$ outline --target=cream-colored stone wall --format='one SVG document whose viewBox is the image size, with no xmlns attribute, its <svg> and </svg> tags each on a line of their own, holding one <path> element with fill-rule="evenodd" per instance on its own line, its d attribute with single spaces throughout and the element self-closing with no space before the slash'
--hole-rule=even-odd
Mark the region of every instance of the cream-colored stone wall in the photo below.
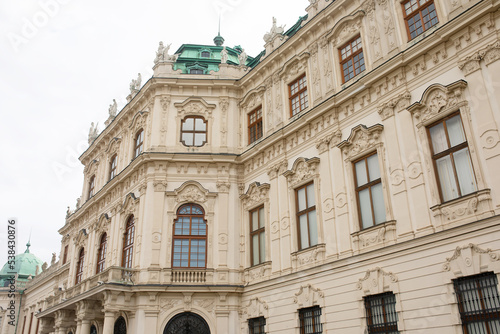
<svg viewBox="0 0 500 334">
<path fill-rule="evenodd" d="M 309 16 L 295 36 L 281 39 L 277 36 L 265 44 L 266 55 L 254 69 L 221 64 L 219 72 L 208 75 L 191 75 L 174 72 L 169 62 L 155 64 L 155 73 L 81 156 L 85 177 L 80 204 L 67 218 L 61 230 L 61 260 L 65 245 L 69 246 L 68 262 L 30 283 L 23 315 L 41 307 L 42 333 L 87 333 L 93 323 L 100 333 L 111 333 L 115 319 L 124 316 L 130 333 L 162 333 L 170 318 L 184 311 L 202 315 L 213 333 L 248 333 L 248 318 L 265 316 L 267 333 L 299 333 L 298 309 L 320 305 L 324 333 L 366 332 L 367 326 L 363 297 L 388 291 L 395 293 L 400 333 L 461 333 L 460 317 L 452 283 L 454 278 L 488 272 L 500 275 L 499 219 L 500 111 L 499 84 L 496 73 L 500 73 L 499 1 L 435 1 L 439 24 L 409 42 L 399 0 L 333 1 L 317 0 L 307 7 Z M 461 116 L 477 184 L 477 192 L 446 202 L 440 199 L 426 126 L 456 112 Z M 172 268 L 172 226 L 178 208 L 185 203 L 197 203 L 204 209 L 207 227 L 207 269 Z M 367 229 L 361 229 L 354 182 L 353 161 L 377 151 L 387 221 Z M 295 189 L 313 181 L 318 235 L 318 245 L 299 250 Z M 342 85 L 338 49 L 360 34 L 367 70 Z M 264 205 L 266 257 L 263 263 L 251 267 L 249 211 Z M 207 121 L 207 143 L 200 147 L 187 147 L 180 142 L 181 120 L 188 115 L 201 116 Z M 288 85 L 305 73 L 310 107 L 290 118 Z M 132 269 L 121 268 L 123 241 L 126 221 L 133 214 L 136 222 Z M 249 145 L 247 114 L 261 105 L 263 114 L 263 137 Z M 104 231 L 108 237 L 105 271 L 96 275 L 98 243 Z M 82 246 L 86 250 L 82 283 L 75 284 L 77 257 Z M 143 153 L 133 159 L 134 137 L 141 128 L 145 131 Z M 109 181 L 109 166 L 112 155 L 118 154 L 118 175 Z M 94 174 L 96 179 L 94 196 L 88 200 L 88 182 Z"/>
</svg>

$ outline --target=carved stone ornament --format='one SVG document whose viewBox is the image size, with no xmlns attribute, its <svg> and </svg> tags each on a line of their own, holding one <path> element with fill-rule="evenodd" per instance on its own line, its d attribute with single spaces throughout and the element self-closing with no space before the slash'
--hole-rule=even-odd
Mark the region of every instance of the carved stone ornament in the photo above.
<svg viewBox="0 0 500 334">
<path fill-rule="evenodd" d="M 203 98 L 197 97 L 188 97 L 184 102 L 180 103 L 174 103 L 174 105 L 177 109 L 179 116 L 183 117 L 189 115 L 201 115 L 206 117 L 210 117 L 212 115 L 212 111 L 216 108 L 216 105 L 207 103 Z"/>
<path fill-rule="evenodd" d="M 375 269 L 367 270 L 365 275 L 363 278 L 359 279 L 356 285 L 357 289 L 363 291 L 365 295 L 369 295 L 382 293 L 386 291 L 392 291 L 399 290 L 392 286 L 398 282 L 398 278 L 391 272 L 386 272 L 377 266 Z"/>
<path fill-rule="evenodd" d="M 121 213 L 127 215 L 125 216 L 131 215 L 138 216 L 138 210 L 139 198 L 135 197 L 134 193 L 129 193 L 126 197 L 123 203 L 120 208 Z"/>
<path fill-rule="evenodd" d="M 255 182 L 250 184 L 246 193 L 241 195 L 240 198 L 242 201 L 244 208 L 247 209 L 251 208 L 264 203 L 265 201 L 269 199 L 269 193 L 270 185 L 266 183 L 261 185 L 259 182 Z"/>
<path fill-rule="evenodd" d="M 155 193 L 156 192 L 162 192 L 166 191 L 167 185 L 167 181 L 161 180 L 155 180 L 153 183 Z"/>
<path fill-rule="evenodd" d="M 379 124 L 374 125 L 368 128 L 364 125 L 360 124 L 352 129 L 349 138 L 337 145 L 344 153 L 344 154 L 349 161 L 356 157 L 367 152 L 381 143 L 381 139 L 380 136 L 383 129 L 383 125 Z"/>
<path fill-rule="evenodd" d="M 460 80 L 447 86 L 444 86 L 440 84 L 433 84 L 426 89 L 420 101 L 415 103 L 406 109 L 417 119 L 417 127 L 420 127 L 435 120 L 435 119 L 441 117 L 439 115 L 445 114 L 456 110 L 462 106 L 466 105 L 463 94 L 464 89 L 467 87 L 467 82 Z"/>
<path fill-rule="evenodd" d="M 498 40 L 494 43 L 489 45 L 485 48 L 480 51 L 479 52 L 487 65 L 489 65 L 494 62 L 500 59 L 500 40 Z"/>
<path fill-rule="evenodd" d="M 219 193 L 229 193 L 230 185 L 230 183 L 228 182 L 218 181 L 216 184 L 217 189 Z"/>
<path fill-rule="evenodd" d="M 265 91 L 265 86 L 261 86 L 256 88 L 249 91 L 242 99 L 239 103 L 241 107 L 245 112 L 249 112 L 256 108 L 258 106 L 263 104 L 263 98 Z"/>
<path fill-rule="evenodd" d="M 475 53 L 472 55 L 467 57 L 459 62 L 458 66 L 460 70 L 462 70 L 466 76 L 480 69 L 480 62 L 482 58 L 480 53 Z"/>
<path fill-rule="evenodd" d="M 269 177 L 271 180 L 275 178 L 279 175 L 284 173 L 288 167 L 288 161 L 286 160 L 282 160 L 282 161 L 273 165 L 269 168 L 268 169 L 268 173 Z"/>
<path fill-rule="evenodd" d="M 163 95 L 160 100 L 160 101 L 163 111 L 166 111 L 168 108 L 170 104 L 171 100 L 171 96 L 169 95 Z"/>
<path fill-rule="evenodd" d="M 138 111 L 134 116 L 129 124 L 129 128 L 131 129 L 135 129 L 137 130 L 141 128 L 145 129 L 146 128 L 147 120 L 149 113 L 149 111 Z"/>
<path fill-rule="evenodd" d="M 104 215 L 103 213 L 92 227 L 93 230 L 96 231 L 105 232 L 111 220 L 108 214 L 104 213 Z"/>
<path fill-rule="evenodd" d="M 495 262 L 500 260 L 500 256 L 496 253 L 493 253 L 491 249 L 488 248 L 485 250 L 470 242 L 468 245 L 456 248 L 454 253 L 450 258 L 446 258 L 446 261 L 443 265 L 443 271 L 451 271 L 456 277 L 474 275 L 489 270 L 493 270 L 492 266 Z M 496 265 L 498 269 L 498 263 Z"/>
<path fill-rule="evenodd" d="M 162 312 L 168 311 L 173 308 L 182 303 L 182 300 L 180 299 L 161 298 L 160 298 L 160 302 L 159 300 L 161 311 L 164 311 Z"/>
<path fill-rule="evenodd" d="M 184 183 L 178 188 L 172 192 L 176 199 L 176 202 L 180 203 L 187 202 L 201 203 L 205 203 L 209 197 L 215 197 L 217 194 L 212 194 L 200 184 L 195 181 L 188 181 Z"/>
<path fill-rule="evenodd" d="M 77 247 L 78 248 L 84 246 L 84 244 L 88 238 L 89 232 L 85 229 L 81 229 L 73 238 L 73 242 Z"/>
<path fill-rule="evenodd" d="M 257 297 L 255 297 L 248 301 L 248 302 L 242 309 L 242 313 L 247 316 L 246 317 L 247 319 L 260 317 L 261 316 L 268 317 L 268 304 L 263 300 Z"/>
<path fill-rule="evenodd" d="M 293 302 L 298 305 L 298 307 L 302 308 L 307 307 L 311 307 L 315 305 L 322 305 L 323 303 L 324 294 L 322 290 L 315 288 L 310 284 L 308 284 L 300 287 L 299 291 L 295 294 Z"/>
<path fill-rule="evenodd" d="M 411 95 L 409 91 L 405 91 L 405 92 L 401 94 L 387 102 L 380 105 L 378 109 L 378 112 L 382 119 L 385 120 L 393 116 L 395 111 L 399 111 L 407 108 L 409 105 L 411 99 Z"/>
<path fill-rule="evenodd" d="M 108 145 L 105 151 L 109 156 L 111 156 L 119 152 L 119 150 L 122 139 L 118 137 L 115 137 L 110 140 Z"/>
<path fill-rule="evenodd" d="M 287 178 L 290 186 L 293 187 L 305 181 L 311 180 L 319 174 L 318 167 L 320 159 L 316 157 L 310 159 L 298 158 L 294 163 L 291 170 L 286 171 L 283 175 Z"/>
<path fill-rule="evenodd" d="M 362 18 L 365 14 L 365 12 L 360 10 L 353 14 L 345 17 L 338 21 L 332 29 L 326 36 L 328 40 L 333 42 L 334 44 L 338 45 L 342 44 L 350 39 L 359 33 L 361 29 L 361 22 Z"/>
<path fill-rule="evenodd" d="M 319 154 L 325 153 L 330 147 L 335 146 L 340 142 L 341 138 L 342 135 L 340 130 L 339 130 L 327 135 L 320 139 L 316 142 L 316 147 L 318 150 Z"/>
<path fill-rule="evenodd" d="M 306 72 L 307 64 L 307 60 L 310 56 L 310 53 L 306 52 L 299 55 L 296 55 L 289 60 L 287 62 L 279 72 L 280 77 L 282 77 L 287 83 L 295 79 L 300 75 L 304 74 Z"/>
</svg>

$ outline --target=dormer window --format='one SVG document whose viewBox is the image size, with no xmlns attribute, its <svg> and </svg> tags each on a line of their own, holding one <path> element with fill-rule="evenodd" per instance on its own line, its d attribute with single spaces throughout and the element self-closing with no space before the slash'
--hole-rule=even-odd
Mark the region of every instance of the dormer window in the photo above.
<svg viewBox="0 0 500 334">
<path fill-rule="evenodd" d="M 210 56 L 210 52 L 208 51 L 202 51 L 201 53 L 201 57 L 204 58 L 209 58 Z"/>
<path fill-rule="evenodd" d="M 204 70 L 198 69 L 190 69 L 190 72 L 188 73 L 193 74 L 204 74 L 203 71 Z"/>
</svg>

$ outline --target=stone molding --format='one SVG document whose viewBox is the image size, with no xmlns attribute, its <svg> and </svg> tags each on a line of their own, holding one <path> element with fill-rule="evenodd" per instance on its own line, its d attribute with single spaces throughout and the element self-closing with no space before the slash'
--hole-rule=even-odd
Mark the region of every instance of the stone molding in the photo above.
<svg viewBox="0 0 500 334">
<path fill-rule="evenodd" d="M 250 184 L 246 193 L 241 195 L 240 198 L 242 200 L 243 206 L 246 210 L 255 207 L 264 203 L 269 200 L 269 193 L 270 185 L 267 183 L 261 184 L 258 182 L 254 182 Z"/>
<path fill-rule="evenodd" d="M 310 284 L 302 285 L 296 293 L 293 299 L 294 304 L 297 304 L 299 308 L 303 308 L 310 307 L 317 305 L 322 306 L 324 305 L 324 293 L 321 289 L 317 288 Z"/>
<path fill-rule="evenodd" d="M 394 113 L 405 109 L 410 105 L 411 95 L 409 91 L 405 91 L 405 92 L 400 94 L 396 97 L 385 103 L 381 104 L 378 108 L 378 112 L 381 117 L 384 121 L 390 117 L 394 116 Z"/>
<path fill-rule="evenodd" d="M 346 158 L 346 161 L 350 161 L 368 153 L 374 148 L 378 147 L 381 143 L 381 139 L 380 137 L 383 130 L 383 125 L 379 124 L 374 125 L 368 128 L 364 125 L 360 124 L 352 129 L 349 138 L 337 145 L 343 152 Z"/>
<path fill-rule="evenodd" d="M 297 78 L 303 74 L 307 73 L 307 61 L 310 56 L 310 52 L 305 52 L 299 55 L 296 55 L 286 62 L 282 69 L 279 72 L 279 76 L 287 83 L 288 83 Z"/>
<path fill-rule="evenodd" d="M 213 198 L 218 195 L 209 192 L 209 190 L 204 188 L 201 184 L 196 181 L 185 181 L 180 187 L 176 189 L 172 192 L 167 192 L 167 196 L 174 196 L 176 202 L 180 204 L 192 202 L 195 203 L 206 203 L 209 198 Z"/>
<path fill-rule="evenodd" d="M 301 184 L 312 180 L 319 175 L 319 171 L 318 167 L 320 160 L 319 158 L 315 157 L 308 159 L 301 157 L 296 160 L 293 165 L 292 168 L 284 173 L 283 174 L 287 179 L 290 187 L 295 187 Z"/>
<path fill-rule="evenodd" d="M 397 285 L 398 280 L 397 276 L 391 272 L 387 272 L 379 267 L 375 267 L 377 268 L 367 270 L 364 277 L 359 279 L 356 285 L 357 289 L 362 291 L 364 295 L 370 295 L 379 294 L 387 291 L 398 292 L 398 289 L 393 285 Z"/>
<path fill-rule="evenodd" d="M 356 35 L 360 33 L 362 17 L 364 18 L 365 12 L 360 10 L 350 15 L 346 16 L 339 20 L 326 36 L 327 40 L 332 42 L 333 44 L 338 45 L 342 44 Z"/>
<path fill-rule="evenodd" d="M 216 105 L 207 103 L 203 98 L 199 97 L 190 97 L 181 103 L 174 103 L 174 105 L 177 109 L 177 116 L 183 118 L 189 115 L 198 115 L 203 116 L 206 118 L 210 118 L 214 109 L 216 108 Z"/>
</svg>

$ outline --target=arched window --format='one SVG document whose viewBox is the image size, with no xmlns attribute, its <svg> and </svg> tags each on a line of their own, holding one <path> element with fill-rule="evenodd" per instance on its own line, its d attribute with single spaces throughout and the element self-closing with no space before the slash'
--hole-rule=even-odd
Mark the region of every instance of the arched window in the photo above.
<svg viewBox="0 0 500 334">
<path fill-rule="evenodd" d="M 206 247 L 207 225 L 204 216 L 204 212 L 201 206 L 194 204 L 185 204 L 178 209 L 177 214 L 177 218 L 174 222 L 174 237 L 172 257 L 172 267 L 178 267 L 202 268 L 206 267 Z"/>
<path fill-rule="evenodd" d="M 135 158 L 140 154 L 141 154 L 143 150 L 144 132 L 142 128 L 139 132 L 137 132 L 135 139 L 135 145 L 134 158 Z"/>
<path fill-rule="evenodd" d="M 77 284 L 81 282 L 82 280 L 83 271 L 84 261 L 84 248 L 82 247 L 79 253 L 79 255 L 76 270 L 76 275 L 75 284 Z"/>
<path fill-rule="evenodd" d="M 107 244 L 107 235 L 105 232 L 101 237 L 98 251 L 97 266 L 96 273 L 99 273 L 103 271 L 105 267 L 105 263 Z"/>
<path fill-rule="evenodd" d="M 182 120 L 181 129 L 181 142 L 186 146 L 203 146 L 207 141 L 207 121 L 203 117 L 197 116 L 190 116 Z"/>
<path fill-rule="evenodd" d="M 126 323 L 124 318 L 120 316 L 115 322 L 113 334 L 126 334 L 127 332 L 127 328 Z"/>
<path fill-rule="evenodd" d="M 88 199 L 92 198 L 93 194 L 94 196 L 95 179 L 95 175 L 93 175 L 90 179 L 89 184 L 88 195 Z"/>
<path fill-rule="evenodd" d="M 115 154 L 110 160 L 110 165 L 109 180 L 111 180 L 116 176 L 117 172 L 117 154 Z"/>
<path fill-rule="evenodd" d="M 122 259 L 122 267 L 127 268 L 132 268 L 132 260 L 133 246 L 135 230 L 134 220 L 134 216 L 130 216 L 127 221 L 124 236 L 123 248 Z"/>
<path fill-rule="evenodd" d="M 97 329 L 95 325 L 91 325 L 90 332 L 90 334 L 97 334 Z"/>
<path fill-rule="evenodd" d="M 206 321 L 200 316 L 194 313 L 190 312 L 183 312 L 173 317 L 167 324 L 162 334 L 179 333 L 204 334 L 210 334 L 210 330 L 208 325 Z"/>
</svg>

